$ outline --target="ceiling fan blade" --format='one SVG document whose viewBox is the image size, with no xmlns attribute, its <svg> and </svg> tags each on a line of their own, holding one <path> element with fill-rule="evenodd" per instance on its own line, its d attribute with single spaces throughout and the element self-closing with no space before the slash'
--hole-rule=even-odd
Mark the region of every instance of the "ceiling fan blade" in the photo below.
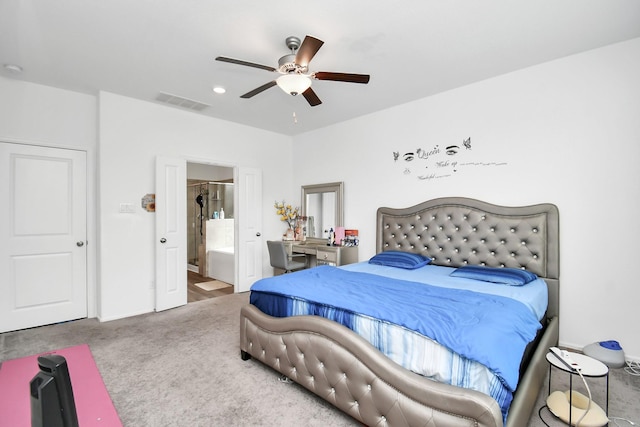
<svg viewBox="0 0 640 427">
<path fill-rule="evenodd" d="M 315 79 L 322 80 L 340 81 L 345 82 L 368 84 L 370 77 L 371 76 L 362 74 L 339 73 L 331 72 L 315 72 L 314 75 Z"/>
<path fill-rule="evenodd" d="M 263 65 L 249 62 L 220 56 L 215 58 L 215 60 L 225 62 L 246 66 L 257 68 L 273 72 L 277 70 L 273 67 Z"/>
<path fill-rule="evenodd" d="M 302 94 L 307 101 L 310 105 L 311 107 L 316 106 L 322 103 L 317 94 L 313 91 L 311 87 L 307 88 Z"/>
<path fill-rule="evenodd" d="M 240 96 L 242 98 L 250 98 L 276 85 L 277 84 L 275 80 L 270 82 L 269 82 L 245 94 Z"/>
<path fill-rule="evenodd" d="M 309 63 L 324 43 L 324 42 L 318 39 L 311 36 L 307 35 L 303 41 L 300 47 L 297 52 L 295 61 L 299 66 L 304 67 L 308 67 Z"/>
</svg>

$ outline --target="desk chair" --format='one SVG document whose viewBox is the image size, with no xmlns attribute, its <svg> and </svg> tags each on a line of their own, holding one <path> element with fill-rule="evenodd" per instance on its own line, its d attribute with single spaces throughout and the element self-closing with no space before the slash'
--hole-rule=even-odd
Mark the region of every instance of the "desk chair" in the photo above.
<svg viewBox="0 0 640 427">
<path fill-rule="evenodd" d="M 284 243 L 281 241 L 267 241 L 270 258 L 270 263 L 272 267 L 284 270 L 285 274 L 292 271 L 302 269 L 306 267 L 306 258 L 304 262 L 296 261 L 291 260 L 294 257 L 306 257 L 305 254 L 294 254 L 290 256 L 287 252 Z"/>
</svg>

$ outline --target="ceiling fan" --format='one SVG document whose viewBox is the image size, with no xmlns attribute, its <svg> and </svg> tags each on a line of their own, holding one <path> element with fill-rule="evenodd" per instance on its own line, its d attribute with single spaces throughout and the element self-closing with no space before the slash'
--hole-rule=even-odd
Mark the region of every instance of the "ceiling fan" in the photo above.
<svg viewBox="0 0 640 427">
<path fill-rule="evenodd" d="M 286 38 L 285 42 L 291 53 L 280 58 L 278 62 L 278 68 L 221 56 L 214 58 L 219 61 L 257 68 L 272 72 L 277 72 L 281 74 L 278 78 L 244 94 L 240 98 L 250 98 L 276 85 L 286 92 L 294 96 L 301 93 L 311 106 L 316 106 L 322 103 L 311 87 L 312 80 L 327 80 L 365 84 L 369 82 L 370 75 L 332 72 L 309 72 L 309 63 L 325 42 L 311 36 L 307 35 L 302 43 L 298 37 L 292 36 Z"/>
</svg>

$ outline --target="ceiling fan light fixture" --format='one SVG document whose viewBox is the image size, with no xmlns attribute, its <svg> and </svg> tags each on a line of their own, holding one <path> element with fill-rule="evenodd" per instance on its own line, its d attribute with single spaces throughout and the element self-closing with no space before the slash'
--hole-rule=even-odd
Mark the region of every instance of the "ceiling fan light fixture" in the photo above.
<svg viewBox="0 0 640 427">
<path fill-rule="evenodd" d="M 301 43 L 299 38 L 293 36 L 286 38 L 286 45 L 292 52 L 280 58 L 278 62 L 278 68 L 221 56 L 214 58 L 219 61 L 265 70 L 271 72 L 278 72 L 280 76 L 240 96 L 240 98 L 247 99 L 259 94 L 277 85 L 285 92 L 291 95 L 301 94 L 312 108 L 323 103 L 311 87 L 312 80 L 323 80 L 365 84 L 369 82 L 370 75 L 336 72 L 317 72 L 309 70 L 309 64 L 324 43 L 323 41 L 311 36 L 307 35 Z"/>
<path fill-rule="evenodd" d="M 286 74 L 279 77 L 276 80 L 277 85 L 283 90 L 287 93 L 295 96 L 296 95 L 305 91 L 311 86 L 311 80 L 309 76 L 301 74 L 291 73 L 293 74 Z"/>
</svg>

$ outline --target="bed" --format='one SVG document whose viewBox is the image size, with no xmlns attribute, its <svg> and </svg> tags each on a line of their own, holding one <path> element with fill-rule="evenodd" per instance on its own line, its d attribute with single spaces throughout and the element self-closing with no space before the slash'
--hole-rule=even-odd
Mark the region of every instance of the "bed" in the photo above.
<svg viewBox="0 0 640 427">
<path fill-rule="evenodd" d="M 242 359 L 255 358 L 308 389 L 366 425 L 504 426 L 505 414 L 496 400 L 485 393 L 472 389 L 434 381 L 399 365 L 356 332 L 332 320 L 319 316 L 274 317 L 264 313 L 254 305 L 250 304 L 241 309 L 240 346 Z M 542 279 L 547 288 L 547 304 L 540 321 L 540 330 L 523 351 L 515 390 L 506 415 L 506 426 L 526 426 L 547 372 L 545 357 L 547 349 L 558 342 L 559 271 L 558 210 L 553 204 L 542 204 L 520 207 L 506 207 L 466 198 L 439 198 L 405 209 L 380 208 L 377 212 L 376 252 L 397 251 L 426 255 L 432 259 L 431 264 L 437 267 L 456 268 L 473 265 L 496 268 L 525 269 Z"/>
</svg>

